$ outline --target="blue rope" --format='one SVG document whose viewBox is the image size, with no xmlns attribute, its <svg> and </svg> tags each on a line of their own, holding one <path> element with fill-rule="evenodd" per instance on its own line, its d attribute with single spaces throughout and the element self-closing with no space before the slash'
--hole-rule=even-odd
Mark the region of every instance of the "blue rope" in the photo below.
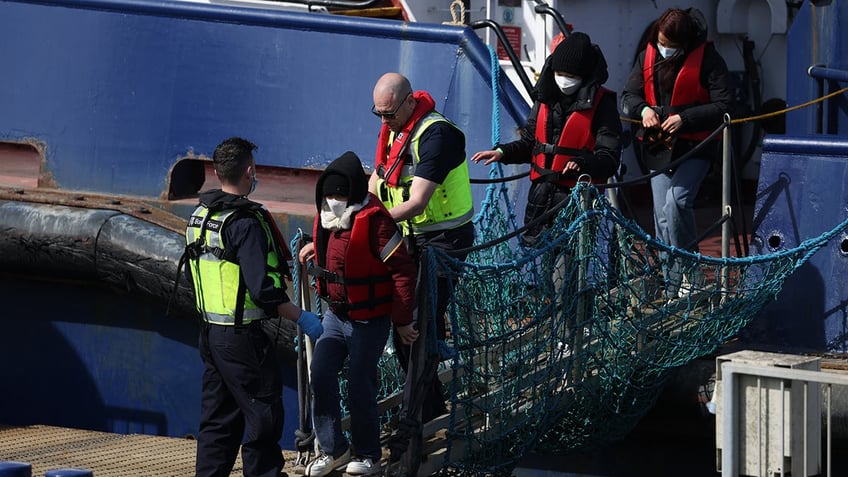
<svg viewBox="0 0 848 477">
<path fill-rule="evenodd" d="M 500 62 L 496 54 L 495 49 L 489 46 L 491 64 L 492 90 L 492 144 L 498 144 L 500 140 L 500 130 L 499 126 L 500 122 L 499 113 L 499 104 L 500 100 L 499 85 L 501 72 L 500 67 Z"/>
<path fill-rule="evenodd" d="M 491 183 L 487 188 L 485 197 L 481 204 L 480 212 L 475 217 L 473 221 L 476 225 L 482 222 L 485 224 L 493 222 L 493 214 L 501 210 L 496 206 L 495 194 L 499 193 L 504 201 L 507 214 L 506 220 L 510 223 L 513 230 L 517 229 L 516 217 L 508 194 L 510 190 L 506 184 Z M 492 104 L 491 142 L 493 146 L 500 142 L 500 105 L 501 95 L 499 87 L 502 73 L 500 66 L 500 61 L 494 48 L 489 46 L 491 70 Z M 489 178 L 504 178 L 503 167 L 499 162 L 490 165 Z"/>
</svg>

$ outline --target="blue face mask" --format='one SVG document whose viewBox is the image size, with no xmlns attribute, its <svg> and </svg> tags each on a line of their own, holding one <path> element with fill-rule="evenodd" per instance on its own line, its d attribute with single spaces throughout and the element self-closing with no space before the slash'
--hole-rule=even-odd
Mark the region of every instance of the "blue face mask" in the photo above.
<svg viewBox="0 0 848 477">
<path fill-rule="evenodd" d="M 676 48 L 668 48 L 661 45 L 657 44 L 657 48 L 660 54 L 663 58 L 668 58 L 675 55 L 678 51 L 678 49 Z"/>
</svg>

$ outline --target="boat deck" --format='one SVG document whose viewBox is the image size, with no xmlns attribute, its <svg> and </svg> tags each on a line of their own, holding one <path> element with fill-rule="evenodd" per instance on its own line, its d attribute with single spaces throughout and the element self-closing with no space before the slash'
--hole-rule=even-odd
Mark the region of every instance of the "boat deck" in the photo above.
<svg viewBox="0 0 848 477">
<path fill-rule="evenodd" d="M 32 466 L 31 475 L 35 477 L 44 475 L 50 470 L 71 468 L 91 470 L 95 477 L 192 477 L 195 472 L 196 444 L 195 439 L 135 434 L 121 434 L 43 425 L 17 426 L 0 425 L 0 462 L 7 461 L 26 462 Z M 305 466 L 296 464 L 297 451 L 282 450 L 285 461 L 284 473 L 289 476 L 304 475 Z M 429 475 L 439 468 L 439 459 L 429 459 L 421 464 L 419 475 Z M 239 454 L 230 476 L 243 476 L 243 464 Z M 339 470 L 330 473 L 330 477 L 346 477 L 351 475 Z M 384 449 L 383 464 L 387 462 L 389 452 Z"/>
<path fill-rule="evenodd" d="M 44 475 L 49 470 L 61 468 L 75 468 L 92 470 L 97 477 L 116 476 L 188 476 L 194 473 L 196 443 L 194 440 L 135 434 L 126 435 L 39 425 L 22 427 L 0 427 L 0 459 L 26 462 L 32 465 L 32 476 Z M 241 461 L 239 457 L 232 475 L 241 475 Z"/>
<path fill-rule="evenodd" d="M 40 425 L 20 427 L 0 426 L 0 461 L 7 460 L 31 463 L 33 476 L 45 475 L 46 471 L 63 468 L 74 468 L 91 470 L 96 477 L 125 476 L 194 476 L 196 441 L 191 439 L 134 434 L 118 434 Z M 303 467 L 295 468 L 293 463 L 297 454 L 293 451 L 283 451 L 287 463 L 285 471 L 290 475 L 303 475 Z M 239 455 L 231 475 L 242 475 L 242 463 Z"/>
</svg>

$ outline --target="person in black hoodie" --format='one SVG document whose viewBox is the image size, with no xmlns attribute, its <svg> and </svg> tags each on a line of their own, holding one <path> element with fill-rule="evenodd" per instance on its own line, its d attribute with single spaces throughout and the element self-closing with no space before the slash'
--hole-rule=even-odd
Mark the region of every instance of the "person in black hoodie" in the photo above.
<svg viewBox="0 0 848 477">
<path fill-rule="evenodd" d="M 202 317 L 199 350 L 205 367 L 202 379 L 200 424 L 197 438 L 196 477 L 216 477 L 230 475 L 240 447 L 246 477 L 280 477 L 284 462 L 279 443 L 283 431 L 282 373 L 270 339 L 263 330 L 262 321 L 275 317 L 283 317 L 297 323 L 311 339 L 318 339 L 323 329 L 317 314 L 302 310 L 288 299 L 284 278 L 290 274 L 287 266 L 288 250 L 273 218 L 262 205 L 246 198 L 256 187 L 256 165 L 252 152 L 257 147 L 245 139 L 232 137 L 217 145 L 213 155 L 213 164 L 222 188 L 200 193 L 200 203 L 189 219 L 186 231 L 186 275 L 193 284 L 199 313 Z"/>
<path fill-rule="evenodd" d="M 531 246 L 537 243 L 541 235 L 553 223 L 554 214 L 547 220 L 536 220 L 553 206 L 565 200 L 580 176 L 588 176 L 593 183 L 603 183 L 617 171 L 620 163 L 622 129 L 618 113 L 616 94 L 602 86 L 608 78 L 607 64 L 599 47 L 592 44 L 589 35 L 575 31 L 559 43 L 546 61 L 532 94 L 534 103 L 520 138 L 510 143 L 495 145 L 492 149 L 478 152 L 471 157 L 474 162 L 514 164 L 531 163 L 530 178 L 532 182 L 529 190 L 524 222 L 528 228 L 520 237 L 525 246 Z"/>
<path fill-rule="evenodd" d="M 311 366 L 312 414 L 315 433 L 321 453 L 306 469 L 306 476 L 321 477 L 346 464 L 346 473 L 354 475 L 379 474 L 381 454 L 378 402 L 379 380 L 379 363 L 393 324 L 398 340 L 408 346 L 417 339 L 419 334 L 413 322 L 417 268 L 415 260 L 408 252 L 399 227 L 377 196 L 368 192 L 368 181 L 360 160 L 354 152 L 347 151 L 328 166 L 317 181 L 315 198 L 317 210 L 313 228 L 313 241 L 303 246 L 298 255 L 301 264 L 313 259 L 318 294 L 328 305 L 323 322 L 324 332 L 315 345 Z M 350 443 L 343 435 L 341 424 L 339 377 L 347 361 L 348 404 L 350 412 Z"/>
</svg>

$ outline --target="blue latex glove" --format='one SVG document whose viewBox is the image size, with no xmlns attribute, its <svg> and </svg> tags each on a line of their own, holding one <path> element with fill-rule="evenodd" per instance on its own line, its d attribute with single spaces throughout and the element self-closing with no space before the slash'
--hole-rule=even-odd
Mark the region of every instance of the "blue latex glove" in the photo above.
<svg viewBox="0 0 848 477">
<path fill-rule="evenodd" d="M 438 350 L 441 360 L 454 359 L 458 357 L 458 353 L 456 349 L 447 344 L 445 340 L 438 340 L 437 343 Z"/>
<path fill-rule="evenodd" d="M 323 327 L 317 314 L 307 311 L 302 311 L 302 312 L 296 323 L 313 342 L 317 340 L 323 332 Z"/>
</svg>

